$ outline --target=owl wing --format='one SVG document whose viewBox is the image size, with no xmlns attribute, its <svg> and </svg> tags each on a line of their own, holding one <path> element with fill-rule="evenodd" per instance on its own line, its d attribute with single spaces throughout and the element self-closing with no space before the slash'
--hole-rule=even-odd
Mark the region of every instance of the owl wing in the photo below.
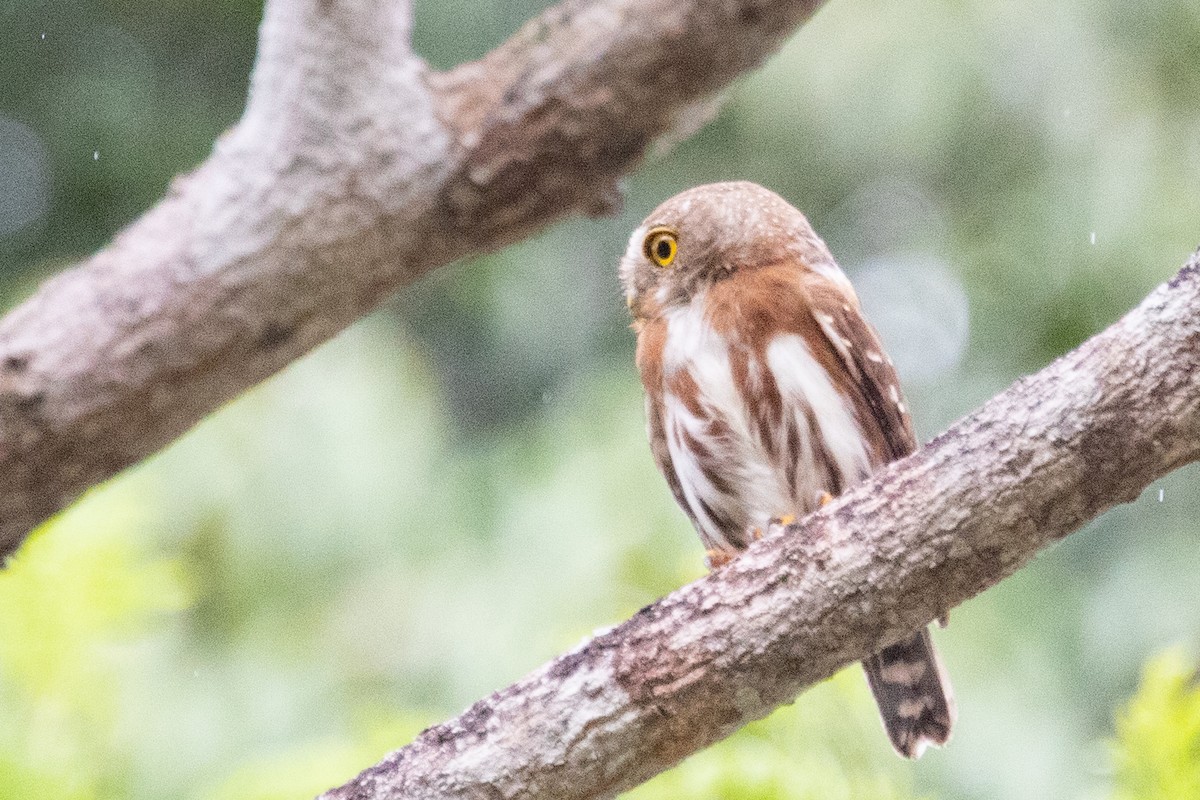
<svg viewBox="0 0 1200 800">
<path fill-rule="evenodd" d="M 668 445 L 665 422 L 663 375 L 663 350 L 666 339 L 666 327 L 661 319 L 640 325 L 636 359 L 646 392 L 645 405 L 647 433 L 654 461 L 667 482 L 676 501 L 694 524 L 698 524 L 696 517 L 686 497 Z"/>
<path fill-rule="evenodd" d="M 871 441 L 877 467 L 915 451 L 917 443 L 893 364 L 883 351 L 878 335 L 857 309 L 857 302 L 833 286 L 816 286 L 810 293 L 810 307 L 828 345 L 842 366 L 863 432 Z M 896 751 L 907 758 L 918 758 L 927 745 L 941 746 L 948 740 L 956 715 L 951 685 L 926 627 L 902 641 L 892 644 L 862 662 L 889 737 Z"/>
<path fill-rule="evenodd" d="M 836 357 L 836 362 L 845 372 L 844 381 L 838 381 L 855 409 L 860 425 L 870 444 L 875 468 L 908 455 L 916 449 L 917 441 L 894 366 L 882 347 L 878 334 L 859 311 L 856 297 L 848 297 L 837 287 L 826 281 L 811 283 L 807 288 L 809 307 L 824 338 L 824 344 Z"/>
<path fill-rule="evenodd" d="M 668 445 L 664 422 L 663 398 L 660 391 L 653 394 L 647 394 L 645 407 L 646 415 L 647 432 L 654 461 L 666 480 L 676 501 L 695 524 L 695 518 L 684 492 L 672 459 Z"/>
</svg>

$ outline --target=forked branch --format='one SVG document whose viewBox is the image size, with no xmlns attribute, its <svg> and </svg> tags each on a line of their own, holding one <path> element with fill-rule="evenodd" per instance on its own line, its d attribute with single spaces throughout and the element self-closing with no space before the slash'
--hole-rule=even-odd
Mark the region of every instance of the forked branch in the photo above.
<svg viewBox="0 0 1200 800">
<path fill-rule="evenodd" d="M 441 74 L 430 71 L 409 47 L 410 10 L 402 0 L 268 0 L 248 111 L 196 171 L 176 181 L 167 197 L 91 259 L 53 279 L 0 323 L 0 555 L 13 551 L 30 529 L 86 489 L 166 445 L 215 408 L 341 330 L 405 283 L 452 259 L 500 247 L 568 213 L 606 211 L 617 199 L 616 183 L 658 138 L 684 127 L 732 79 L 756 65 L 821 4 L 816 0 L 564 0 L 480 61 Z M 759 542 L 722 571 L 680 590 L 417 739 L 327 798 L 610 797 L 796 697 L 798 692 L 1003 579 L 1048 545 L 1116 503 L 1131 500 L 1151 481 L 1200 455 L 1200 263 L 1195 259 L 1119 323 L 1029 379 L 1022 380 L 921 450 L 783 534 Z"/>
<path fill-rule="evenodd" d="M 568 214 L 609 210 L 620 198 L 616 185 L 658 138 L 697 127 L 694 119 L 731 80 L 763 61 L 823 0 L 569 0 L 552 7 L 481 61 L 434 73 L 411 51 L 407 0 L 268 0 L 246 114 L 198 169 L 176 180 L 167 196 L 95 256 L 51 280 L 0 323 L 0 559 L 17 547 L 29 530 L 88 488 L 160 449 L 215 409 L 374 309 L 396 289 L 440 265 L 513 242 Z"/>
</svg>

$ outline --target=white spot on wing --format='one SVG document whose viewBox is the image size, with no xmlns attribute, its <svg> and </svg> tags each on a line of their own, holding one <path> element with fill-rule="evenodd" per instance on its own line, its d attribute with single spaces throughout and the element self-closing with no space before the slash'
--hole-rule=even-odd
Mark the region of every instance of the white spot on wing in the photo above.
<svg viewBox="0 0 1200 800">
<path fill-rule="evenodd" d="M 849 354 L 849 350 L 852 346 L 851 342 L 840 334 L 836 327 L 835 319 L 830 315 L 823 313 L 815 313 L 815 317 L 828 341 L 836 348 L 843 362 L 849 369 L 853 362 Z"/>
</svg>

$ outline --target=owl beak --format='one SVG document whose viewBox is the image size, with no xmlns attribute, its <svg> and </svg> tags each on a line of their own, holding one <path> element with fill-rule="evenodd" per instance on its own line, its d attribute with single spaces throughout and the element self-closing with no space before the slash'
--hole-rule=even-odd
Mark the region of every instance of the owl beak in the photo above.
<svg viewBox="0 0 1200 800">
<path fill-rule="evenodd" d="M 641 313 L 641 304 L 635 295 L 627 295 L 626 300 L 627 307 L 633 319 L 630 327 L 636 332 L 640 332 L 644 324 L 644 319 Z"/>
</svg>

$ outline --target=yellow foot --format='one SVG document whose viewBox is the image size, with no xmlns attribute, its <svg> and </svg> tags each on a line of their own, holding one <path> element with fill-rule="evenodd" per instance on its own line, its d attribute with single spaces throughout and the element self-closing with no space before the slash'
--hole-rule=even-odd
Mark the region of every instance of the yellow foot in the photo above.
<svg viewBox="0 0 1200 800">
<path fill-rule="evenodd" d="M 734 555 L 722 549 L 710 549 L 706 551 L 706 564 L 711 571 L 719 568 L 730 562 Z"/>
<path fill-rule="evenodd" d="M 823 507 L 829 504 L 833 500 L 833 496 L 829 492 L 825 491 L 820 494 L 818 498 L 818 506 Z"/>
<path fill-rule="evenodd" d="M 753 540 L 757 541 L 763 539 L 763 530 L 755 526 L 751 531 L 751 536 Z"/>
<path fill-rule="evenodd" d="M 769 532 L 779 528 L 784 528 L 794 523 L 796 519 L 795 515 L 789 514 L 777 516 L 770 519 L 767 526 L 767 531 Z"/>
</svg>

